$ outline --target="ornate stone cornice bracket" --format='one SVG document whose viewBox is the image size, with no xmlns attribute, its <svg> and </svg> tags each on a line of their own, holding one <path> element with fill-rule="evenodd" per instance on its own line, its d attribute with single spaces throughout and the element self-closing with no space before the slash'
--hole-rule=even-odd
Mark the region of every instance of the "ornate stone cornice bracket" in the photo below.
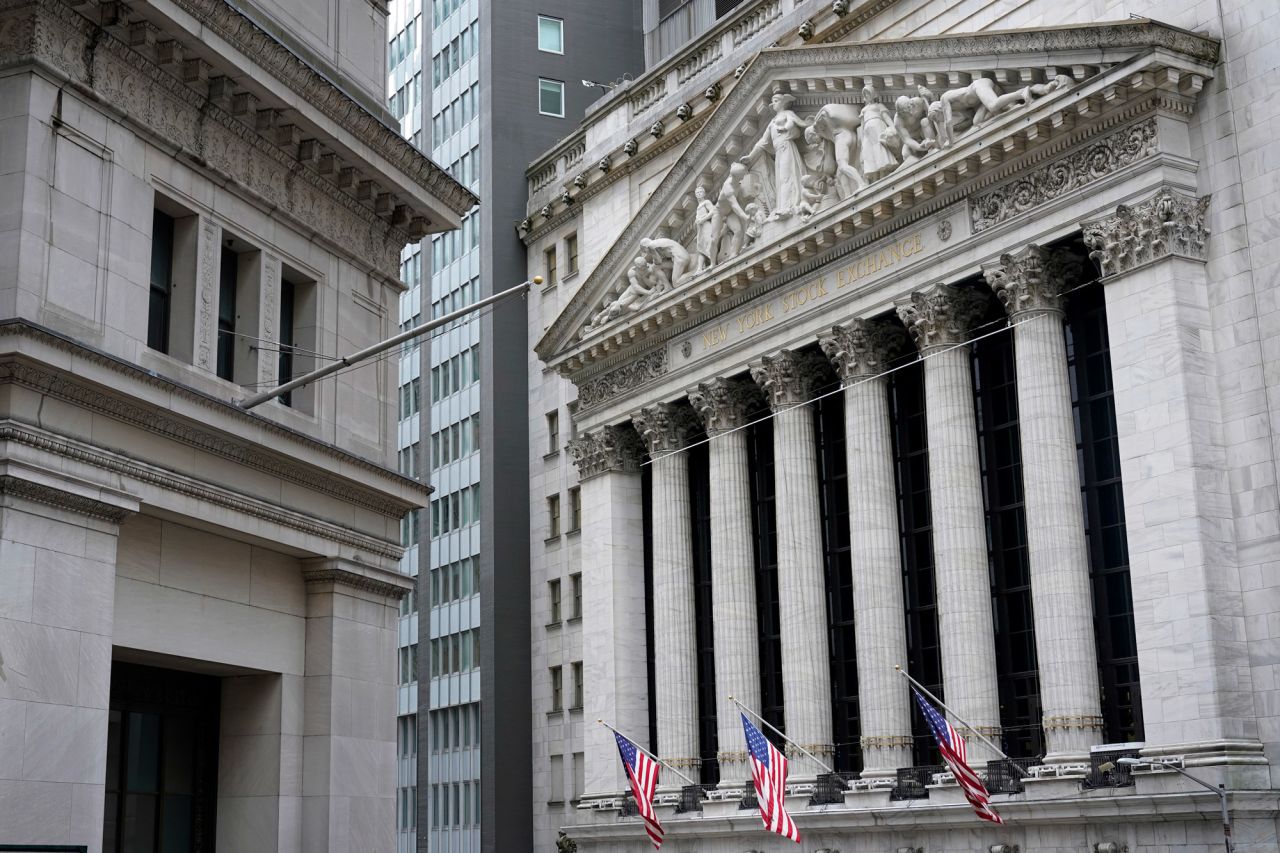
<svg viewBox="0 0 1280 853">
<path fill-rule="evenodd" d="M 762 409 L 764 404 L 759 388 L 752 382 L 717 377 L 702 383 L 687 392 L 691 404 L 700 417 L 708 435 L 717 435 L 740 428 L 748 423 L 751 414 Z"/>
<path fill-rule="evenodd" d="M 977 290 L 945 284 L 937 284 L 924 290 L 912 292 L 907 299 L 898 302 L 895 306 L 897 313 L 917 347 L 922 353 L 934 348 L 958 345 L 967 341 L 971 330 L 986 310 L 987 298 Z"/>
<path fill-rule="evenodd" d="M 691 435 L 699 431 L 700 425 L 694 412 L 689 406 L 671 402 L 658 402 L 632 414 L 632 419 L 635 427 L 651 456 L 673 452 L 683 449 L 687 444 Z"/>
<path fill-rule="evenodd" d="M 776 412 L 807 403 L 811 401 L 821 381 L 824 371 L 824 360 L 818 353 L 789 350 L 783 350 L 774 355 L 765 357 L 750 367 L 751 377 L 764 393 L 771 408 Z"/>
<path fill-rule="evenodd" d="M 1178 257 L 1201 262 L 1207 261 L 1207 242 L 1210 232 L 1205 220 L 1212 196 L 1197 197 L 1162 186 L 1152 197 L 1133 205 L 1119 205 L 1115 214 L 1082 223 L 1083 239 L 1090 250 L 1090 258 L 1097 262 L 1103 278 L 1129 272 L 1169 257 Z"/>
<path fill-rule="evenodd" d="M 907 350 L 909 343 L 902 327 L 887 320 L 857 318 L 845 324 L 836 326 L 819 337 L 820 346 L 835 368 L 842 381 L 846 383 L 882 373 L 887 361 Z"/>
<path fill-rule="evenodd" d="M 1064 293 L 1079 275 L 1083 264 L 1076 255 L 1064 249 L 1049 249 L 1032 243 L 1019 252 L 1002 254 L 997 263 L 982 267 L 985 279 L 1012 318 L 1032 312 L 1050 312 L 1061 313 L 1064 309 Z"/>
<path fill-rule="evenodd" d="M 630 425 L 606 425 L 594 431 L 582 434 L 568 442 L 568 449 L 578 469 L 581 482 L 607 472 L 633 473 L 638 471 L 644 452 L 640 437 Z"/>
</svg>

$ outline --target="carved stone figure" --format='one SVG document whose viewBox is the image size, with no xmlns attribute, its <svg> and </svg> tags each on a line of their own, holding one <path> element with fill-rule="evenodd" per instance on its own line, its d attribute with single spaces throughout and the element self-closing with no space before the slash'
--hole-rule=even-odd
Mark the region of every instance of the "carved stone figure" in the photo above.
<svg viewBox="0 0 1280 853">
<path fill-rule="evenodd" d="M 931 94 L 925 87 L 920 87 L 917 97 L 901 96 L 896 99 L 894 126 L 901 143 L 901 167 L 917 161 L 938 147 L 937 134 L 932 122 L 928 116 L 931 98 Z"/>
<path fill-rule="evenodd" d="M 821 149 L 822 157 L 818 172 L 834 182 L 834 186 L 838 199 L 845 200 L 867 186 L 867 181 L 857 167 L 858 157 L 858 132 L 862 121 L 858 107 L 845 104 L 829 104 L 822 107 L 815 115 L 811 125 L 805 132 L 807 142 Z"/>
<path fill-rule="evenodd" d="M 745 228 L 745 235 L 744 248 L 753 245 L 762 233 L 766 222 L 770 219 L 767 209 L 757 200 L 748 203 L 744 209 L 747 216 Z"/>
<path fill-rule="evenodd" d="M 685 247 L 675 240 L 658 237 L 656 238 L 642 238 L 640 244 L 652 268 L 654 277 L 662 279 L 662 291 L 682 284 L 687 278 L 691 260 L 691 255 Z"/>
<path fill-rule="evenodd" d="M 556 843 L 556 847 L 557 853 L 577 853 L 577 843 L 572 839 L 563 831 L 559 831 Z"/>
<path fill-rule="evenodd" d="M 774 203 L 773 218 L 784 218 L 796 214 L 802 200 L 800 181 L 805 172 L 805 165 L 799 141 L 811 123 L 799 117 L 790 107 L 795 99 L 788 93 L 775 90 L 770 102 L 776 116 L 768 123 L 762 136 L 749 153 L 742 158 L 741 162 L 749 167 L 763 152 L 772 156 L 774 168 Z"/>
<path fill-rule="evenodd" d="M 712 242 L 709 259 L 711 266 L 739 254 L 743 246 L 747 224 L 751 217 L 743 207 L 744 201 L 751 201 L 746 192 L 743 181 L 747 173 L 747 167 L 741 163 L 735 163 L 730 166 L 729 174 L 726 178 L 717 197 L 711 226 Z"/>
<path fill-rule="evenodd" d="M 1025 86 L 1014 92 L 1002 94 L 994 82 L 986 78 L 976 78 L 967 86 L 945 92 L 941 97 L 942 123 L 939 132 L 945 147 L 953 143 L 960 131 L 979 128 L 1010 108 L 1027 105 L 1033 100 L 1070 85 L 1070 78 L 1059 74 L 1053 79 L 1044 83 Z M 962 129 L 960 124 L 967 119 L 969 125 Z"/>
<path fill-rule="evenodd" d="M 713 226 L 713 220 L 716 208 L 714 203 L 707 198 L 705 186 L 700 185 L 695 188 L 696 207 L 695 214 L 695 272 L 700 272 L 710 267 L 712 261 L 714 233 Z"/>
<path fill-rule="evenodd" d="M 879 102 L 879 96 L 873 86 L 867 85 L 862 90 L 863 102 L 859 135 L 861 172 L 868 182 L 873 182 L 889 174 L 898 167 L 898 149 L 902 145 L 893 127 L 893 119 L 887 107 Z"/>
<path fill-rule="evenodd" d="M 798 210 L 802 220 L 807 220 L 815 214 L 825 202 L 828 190 L 828 180 L 825 175 L 815 174 L 807 174 L 801 178 L 803 199 Z"/>
<path fill-rule="evenodd" d="M 646 256 L 641 255 L 634 258 L 626 273 L 628 284 L 617 298 L 607 303 L 582 330 L 580 337 L 585 338 L 617 318 L 640 308 L 655 295 L 663 290 L 665 279 L 656 271 L 653 263 Z"/>
</svg>

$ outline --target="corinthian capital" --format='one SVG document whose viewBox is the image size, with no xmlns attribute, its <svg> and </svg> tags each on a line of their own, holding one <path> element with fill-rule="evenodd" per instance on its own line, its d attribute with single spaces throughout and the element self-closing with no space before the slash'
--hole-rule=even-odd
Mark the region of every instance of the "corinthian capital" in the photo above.
<svg viewBox="0 0 1280 853">
<path fill-rule="evenodd" d="M 736 429 L 746 424 L 751 413 L 760 409 L 762 401 L 759 389 L 754 383 L 723 378 L 715 378 L 689 391 L 688 395 L 691 405 L 701 418 L 707 434 L 714 435 Z"/>
<path fill-rule="evenodd" d="M 1119 205 L 1115 214 L 1082 223 L 1083 240 L 1091 248 L 1090 257 L 1097 262 L 1104 277 L 1126 272 L 1168 257 L 1176 256 L 1201 261 L 1206 261 L 1206 244 L 1209 234 L 1205 219 L 1211 196 L 1197 197 L 1163 187 L 1150 198 L 1135 205 Z"/>
<path fill-rule="evenodd" d="M 685 405 L 668 402 L 660 402 L 632 414 L 632 420 L 636 430 L 651 455 L 676 451 L 681 449 L 686 445 L 689 435 L 697 430 L 698 426 L 697 420 L 692 409 Z"/>
<path fill-rule="evenodd" d="M 936 347 L 957 345 L 966 341 L 970 331 L 986 310 L 987 300 L 978 290 L 942 284 L 938 284 L 921 291 L 915 291 L 906 299 L 896 304 L 896 311 L 919 350 L 923 352 Z"/>
<path fill-rule="evenodd" d="M 1030 312 L 1050 311 L 1063 312 L 1063 296 L 1080 273 L 1081 263 L 1075 255 L 1065 249 L 1048 249 L 1032 243 L 1021 251 L 1002 255 L 998 263 L 983 268 L 984 276 L 1011 318 Z"/>
<path fill-rule="evenodd" d="M 819 343 L 823 351 L 835 367 L 842 380 L 846 382 L 883 372 L 886 361 L 900 353 L 906 343 L 906 337 L 901 327 L 889 321 L 858 318 L 834 327 L 827 333 L 820 336 Z"/>
<path fill-rule="evenodd" d="M 584 433 L 569 442 L 568 449 L 579 470 L 580 479 L 584 480 L 608 472 L 637 472 L 643 455 L 643 448 L 639 437 L 630 425 L 608 425 L 588 433 Z"/>
<path fill-rule="evenodd" d="M 823 359 L 817 353 L 783 350 L 772 356 L 766 356 L 759 362 L 750 367 L 750 373 L 753 380 L 763 391 L 770 406 L 775 412 L 811 401 L 822 377 Z"/>
</svg>

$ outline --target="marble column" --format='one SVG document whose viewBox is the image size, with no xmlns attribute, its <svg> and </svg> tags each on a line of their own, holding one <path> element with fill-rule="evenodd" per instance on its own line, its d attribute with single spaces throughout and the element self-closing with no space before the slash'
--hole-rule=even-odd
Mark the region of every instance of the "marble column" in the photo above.
<svg viewBox="0 0 1280 853">
<path fill-rule="evenodd" d="M 612 733 L 593 722 L 600 718 L 643 740 L 648 730 L 648 691 L 643 548 L 643 499 L 639 466 L 644 450 L 635 429 L 628 425 L 606 426 L 579 435 L 568 444 L 580 475 L 582 507 L 581 560 L 583 571 L 583 619 L 584 719 L 593 723 L 583 726 L 585 797 L 617 797 L 627 786 Z"/>
<path fill-rule="evenodd" d="M 698 679 L 691 506 L 687 446 L 688 437 L 696 428 L 696 418 L 689 406 L 662 402 L 632 414 L 633 423 L 651 456 L 652 578 L 652 603 L 654 610 L 654 657 L 662 663 L 653 687 L 657 726 L 656 751 L 661 759 L 697 780 L 700 761 L 698 718 Z M 677 786 L 683 783 L 671 773 L 663 784 Z"/>
<path fill-rule="evenodd" d="M 788 736 L 828 764 L 833 754 L 832 714 L 825 571 L 823 560 L 815 428 L 811 404 L 823 363 L 819 354 L 784 350 L 750 367 L 753 380 L 762 388 L 774 413 L 775 491 L 779 613 L 782 645 L 785 730 Z M 798 752 L 791 767 L 794 778 L 811 777 L 824 770 Z"/>
<path fill-rule="evenodd" d="M 970 352 L 968 333 L 985 309 L 987 298 L 978 291 L 940 284 L 914 293 L 895 307 L 923 357 L 926 398 L 926 421 L 937 607 L 946 703 L 978 731 L 998 743 L 1000 718 L 986 529 Z M 970 762 L 979 765 L 997 756 L 980 741 L 969 737 Z M 950 721 L 964 734 L 965 730 L 958 720 Z"/>
<path fill-rule="evenodd" d="M 1206 333 L 1216 324 L 1209 294 L 1230 284 L 1206 276 L 1209 197 L 1196 197 L 1165 186 L 1148 198 L 1082 225 L 1084 238 L 1102 269 L 1141 682 L 1146 756 L 1182 755 L 1210 780 L 1224 780 L 1229 786 L 1258 787 L 1270 784 L 1257 721 L 1267 713 L 1258 702 L 1245 621 L 1267 607 L 1274 590 L 1276 548 L 1266 509 L 1247 517 L 1252 533 L 1242 540 L 1229 477 L 1252 469 L 1231 467 L 1242 438 L 1224 429 L 1224 386 L 1259 383 L 1260 360 L 1248 360 L 1247 349 L 1222 350 L 1223 338 Z M 1223 376 L 1223 352 L 1230 352 L 1230 375 Z"/>
<path fill-rule="evenodd" d="M 709 449 L 714 657 L 716 678 L 720 787 L 738 786 L 751 779 L 737 707 L 727 698 L 732 695 L 754 710 L 760 707 L 759 641 L 748 456 L 745 427 L 750 413 L 762 407 L 757 388 L 750 382 L 716 378 L 689 392 L 690 402 L 701 417 L 710 440 Z"/>
<path fill-rule="evenodd" d="M 844 383 L 849 510 L 854 595 L 863 778 L 895 778 L 897 768 L 911 766 L 911 709 L 909 688 L 893 667 L 907 662 L 906 625 L 892 437 L 886 377 L 881 375 L 885 359 L 909 344 L 900 326 L 891 322 L 856 319 L 823 335 L 819 342 Z"/>
<path fill-rule="evenodd" d="M 1033 245 L 1016 254 L 1002 256 L 998 264 L 984 269 L 986 279 L 1006 308 L 1013 326 L 1024 498 L 1041 705 L 1046 742 L 1045 764 L 1082 763 L 1088 760 L 1090 747 L 1102 741 L 1102 724 L 1090 576 L 1063 323 L 1065 289 L 1074 281 L 1081 264 L 1068 252 Z"/>
</svg>

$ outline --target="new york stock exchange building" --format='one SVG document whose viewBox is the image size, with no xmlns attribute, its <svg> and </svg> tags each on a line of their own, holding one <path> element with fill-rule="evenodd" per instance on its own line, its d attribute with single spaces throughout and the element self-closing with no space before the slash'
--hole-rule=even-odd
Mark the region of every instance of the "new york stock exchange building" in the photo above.
<svg viewBox="0 0 1280 853">
<path fill-rule="evenodd" d="M 744 3 L 593 108 L 580 128 L 530 166 L 527 218 L 517 228 L 542 283 L 530 298 L 530 428 L 535 820 L 540 844 L 614 853 L 650 850 L 608 722 L 667 763 L 656 794 L 670 851 L 1196 851 L 1224 849 L 1220 799 L 1167 764 L 1226 790 L 1236 849 L 1276 850 L 1280 547 L 1276 492 L 1276 263 L 1276 104 L 1277 27 L 1262 3 L 1128 4 L 765 1 Z M 787 806 L 803 836 L 799 846 L 761 829 L 736 698 L 814 756 L 791 748 Z M 975 819 L 895 664 L 947 704 L 1005 826 Z"/>
</svg>

